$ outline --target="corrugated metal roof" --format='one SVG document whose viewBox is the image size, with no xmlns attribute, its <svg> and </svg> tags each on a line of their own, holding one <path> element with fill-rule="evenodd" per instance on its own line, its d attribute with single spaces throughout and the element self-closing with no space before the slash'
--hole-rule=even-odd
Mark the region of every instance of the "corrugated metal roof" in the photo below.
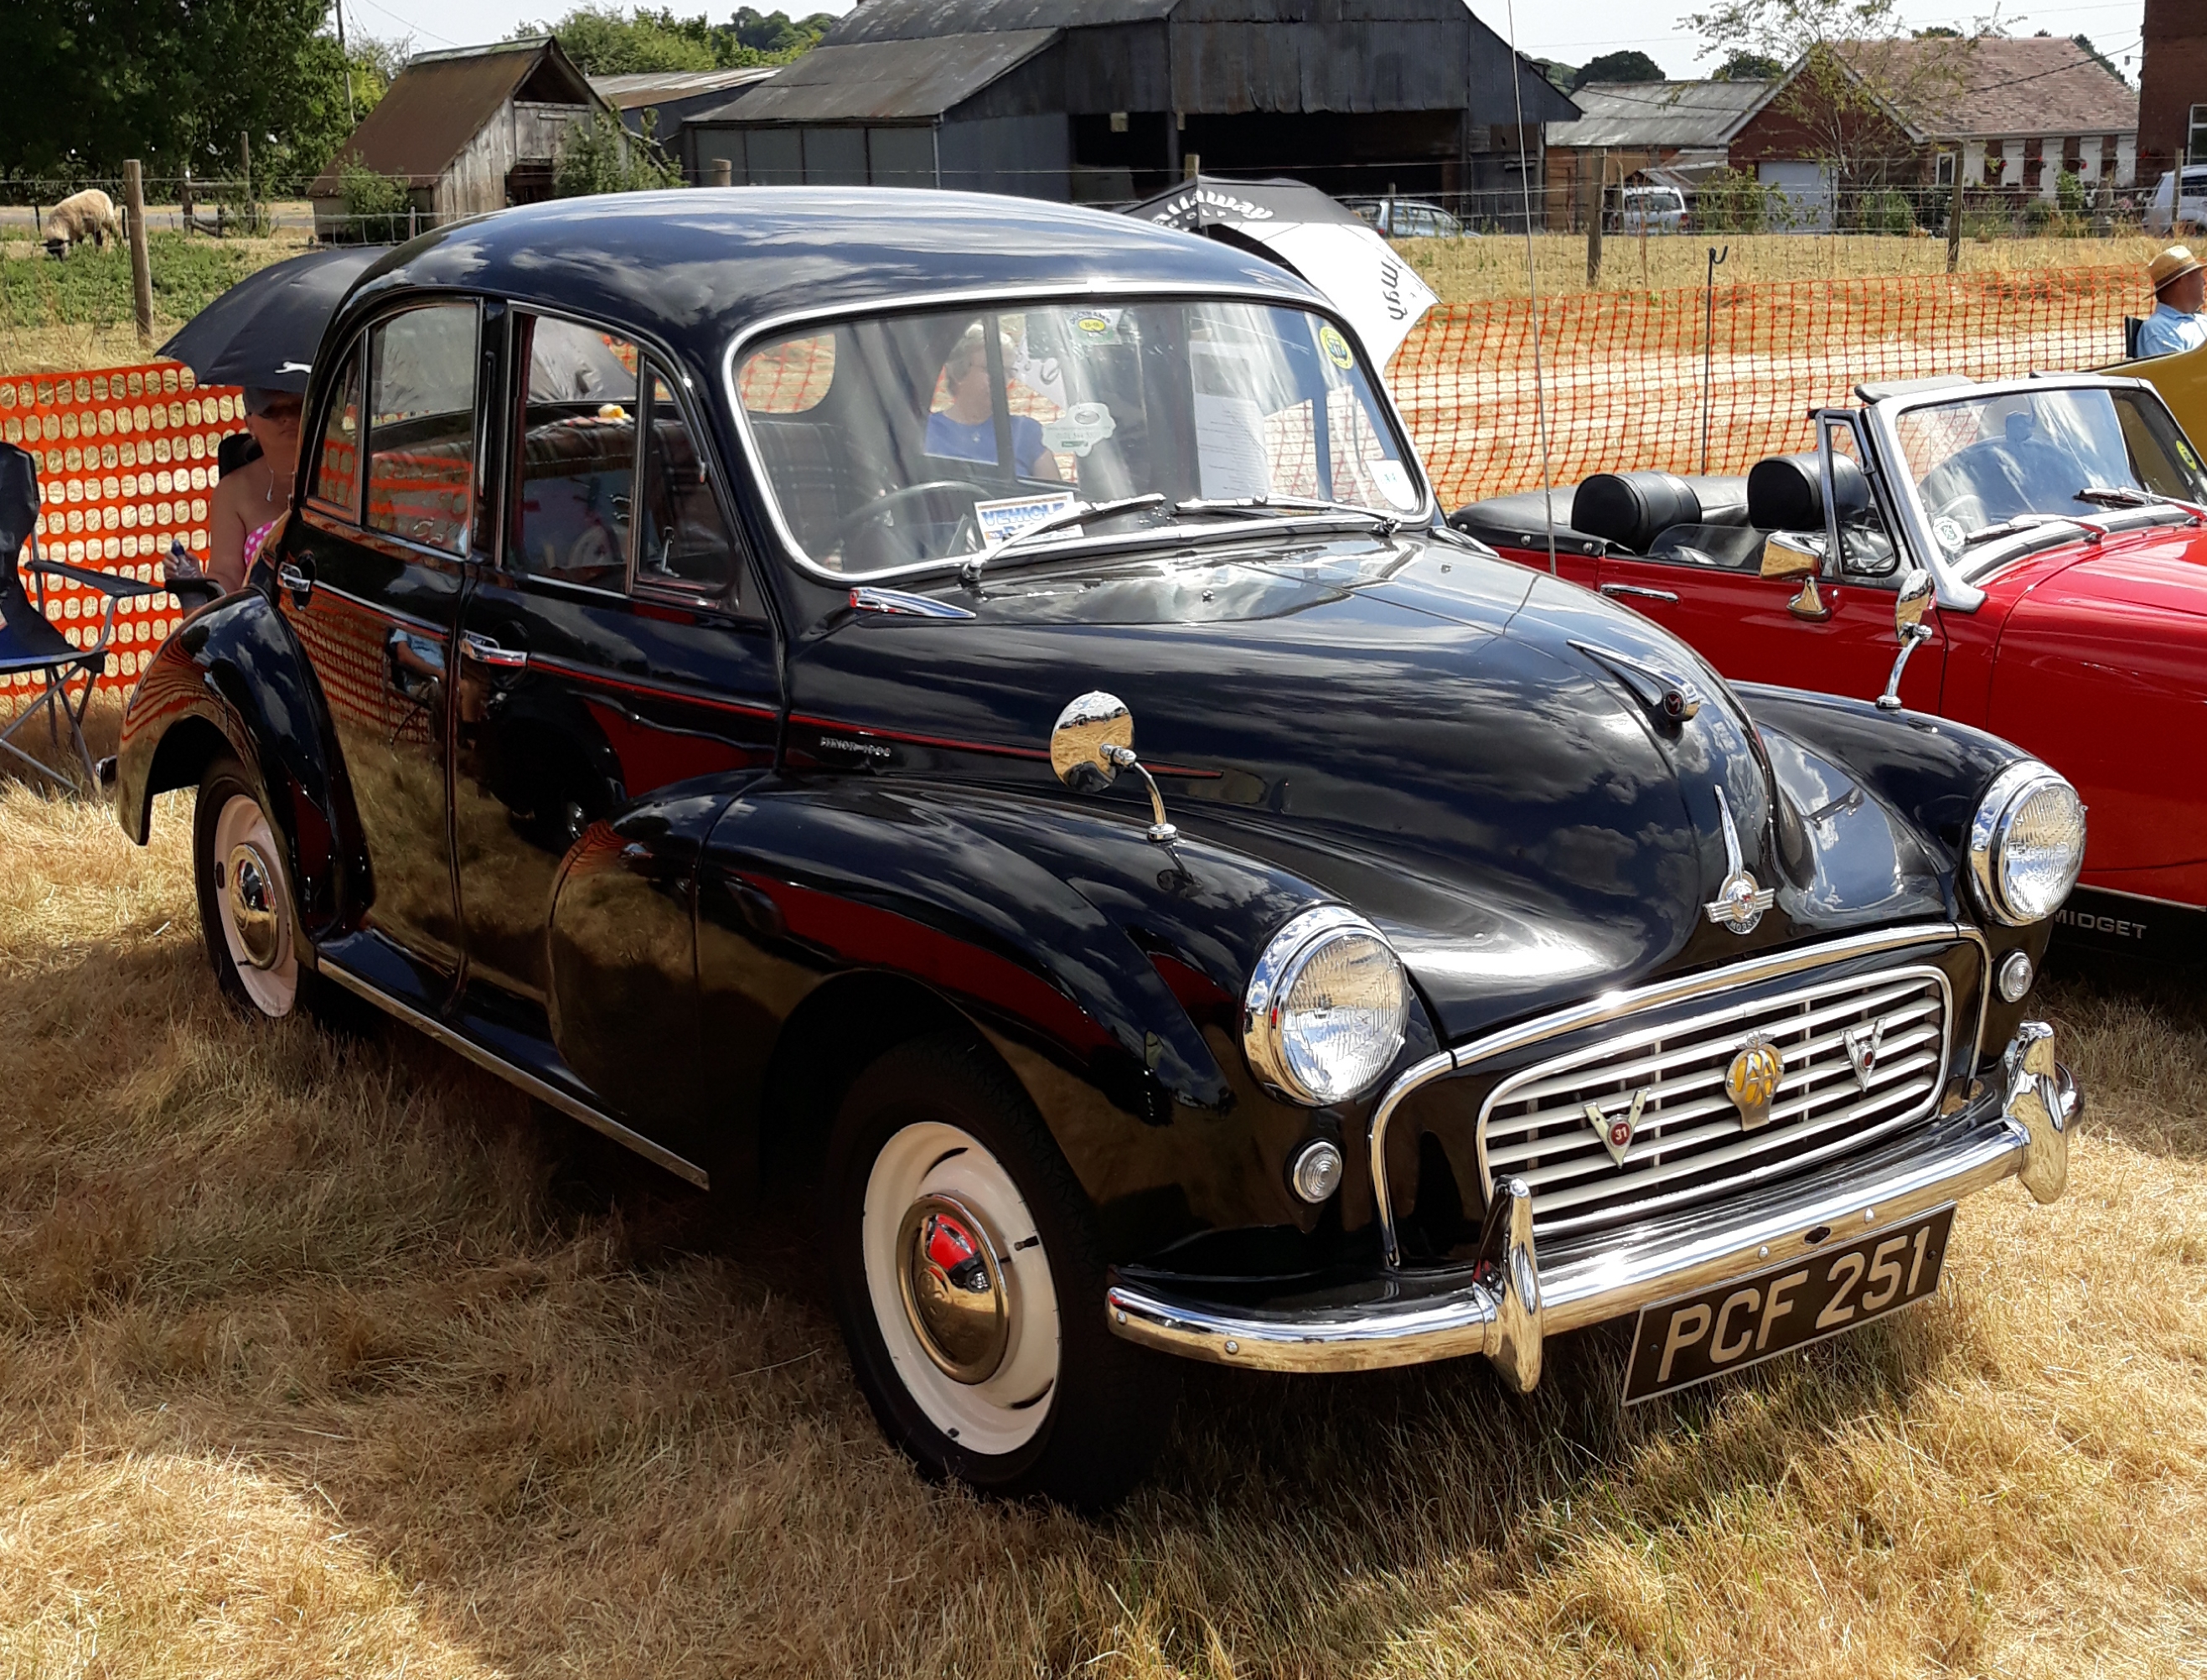
<svg viewBox="0 0 2207 1680">
<path fill-rule="evenodd" d="M 848 13 L 823 39 L 822 45 L 985 34 L 1003 32 L 1092 27 L 1165 18 L 1181 0 L 868 0 Z"/>
<path fill-rule="evenodd" d="M 559 81 L 571 82 L 579 105 L 592 95 L 586 81 L 553 39 L 540 38 L 533 41 L 497 45 L 471 51 L 421 55 L 412 59 L 308 190 L 309 198 L 337 195 L 339 164 L 349 157 L 379 174 L 405 179 L 413 188 L 431 188 L 483 127 L 547 61 Z"/>
<path fill-rule="evenodd" d="M 618 109 L 626 111 L 662 101 L 737 88 L 772 77 L 776 70 L 772 65 L 686 72 L 649 72 L 588 78 L 591 87 Z"/>
<path fill-rule="evenodd" d="M 1570 95 L 1583 114 L 1576 121 L 1547 123 L 1546 136 L 1548 146 L 1564 147 L 1697 147 L 1722 146 L 1736 126 L 1762 103 L 1775 84 L 1766 81 L 1681 81 L 1641 83 L 1589 83 Z"/>
<path fill-rule="evenodd" d="M 989 33 L 820 45 L 726 106 L 692 119 L 692 124 L 722 121 L 743 123 L 932 120 L 1057 39 L 1058 29 L 1001 30 Z"/>
</svg>

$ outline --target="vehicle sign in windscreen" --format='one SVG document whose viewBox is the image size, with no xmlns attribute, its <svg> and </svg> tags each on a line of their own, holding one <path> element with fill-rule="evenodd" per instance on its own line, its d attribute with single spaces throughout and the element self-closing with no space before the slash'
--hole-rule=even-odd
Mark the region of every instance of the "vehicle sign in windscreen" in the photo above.
<svg viewBox="0 0 2207 1680">
<path fill-rule="evenodd" d="M 1026 528 L 1074 508 L 1156 496 L 1136 520 L 1115 515 L 1112 534 L 1169 523 L 1193 503 L 1333 504 L 1397 517 L 1421 507 L 1425 492 L 1360 354 L 1337 326 L 1310 310 L 1220 299 L 1098 305 L 1056 303 L 948 309 L 846 320 L 803 329 L 745 350 L 735 367 L 736 392 L 755 453 L 788 538 L 815 566 L 855 578 L 990 552 Z M 1099 521 L 1042 534 L 1048 547 L 1096 534 Z"/>
</svg>

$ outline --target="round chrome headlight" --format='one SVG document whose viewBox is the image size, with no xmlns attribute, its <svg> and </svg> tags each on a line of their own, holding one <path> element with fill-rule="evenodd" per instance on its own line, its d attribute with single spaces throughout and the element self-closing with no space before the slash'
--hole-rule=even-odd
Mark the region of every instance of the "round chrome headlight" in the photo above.
<svg viewBox="0 0 2207 1680">
<path fill-rule="evenodd" d="M 2025 759 L 1996 775 L 1977 810 L 1969 835 L 1969 864 L 1979 900 L 1994 918 L 2008 925 L 2023 925 L 2049 918 L 2066 900 L 2078 878 L 2085 849 L 2085 809 L 2071 784 L 2044 763 Z"/>
<path fill-rule="evenodd" d="M 1393 1061 L 1403 1045 L 1409 999 L 1408 983 L 1398 958 L 1379 930 L 1363 918 L 1341 906 L 1322 906 L 1295 916 L 1269 943 L 1256 966 L 1245 998 L 1244 1045 L 1252 1068 L 1264 1083 L 1295 1102 L 1315 1107 L 1350 1100 L 1370 1090 Z"/>
</svg>

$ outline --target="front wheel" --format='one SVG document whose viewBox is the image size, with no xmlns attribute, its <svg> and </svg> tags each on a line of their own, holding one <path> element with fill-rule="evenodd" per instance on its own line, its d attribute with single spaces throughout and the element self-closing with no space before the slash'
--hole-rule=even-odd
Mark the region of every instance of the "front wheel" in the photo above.
<svg viewBox="0 0 2207 1680">
<path fill-rule="evenodd" d="M 279 839 L 242 765 L 226 756 L 212 764 L 200 782 L 194 816 L 194 864 L 199 912 L 208 955 L 225 996 L 254 1013 L 275 1019 L 290 1014 L 298 1004 L 301 982 L 296 940 L 295 902 Z"/>
<path fill-rule="evenodd" d="M 1111 1336 L 1104 1320 L 1104 1266 L 1085 1194 L 1016 1081 L 981 1050 L 953 1039 L 930 1037 L 892 1049 L 855 1082 L 835 1122 L 822 1187 L 837 1304 L 857 1376 L 885 1432 L 930 1475 L 957 1478 L 983 1491 L 1008 1496 L 1038 1494 L 1090 1510 L 1115 1503 L 1148 1468 L 1164 1437 L 1178 1385 L 1171 1362 Z"/>
</svg>

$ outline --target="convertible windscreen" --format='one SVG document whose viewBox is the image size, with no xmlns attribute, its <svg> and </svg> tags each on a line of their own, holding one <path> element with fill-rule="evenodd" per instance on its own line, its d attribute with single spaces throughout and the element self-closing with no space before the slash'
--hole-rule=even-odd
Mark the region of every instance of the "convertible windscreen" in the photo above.
<svg viewBox="0 0 2207 1680">
<path fill-rule="evenodd" d="M 814 564 L 854 577 L 982 553 L 1079 504 L 1158 495 L 1153 523 L 1189 501 L 1326 501 L 1399 517 L 1423 501 L 1409 453 L 1387 418 L 1367 370 L 1346 338 L 1322 317 L 1294 308 L 1209 300 L 1100 307 L 1057 304 L 864 317 L 768 341 L 740 361 L 736 386 L 759 462 L 791 535 Z"/>
<path fill-rule="evenodd" d="M 2034 517 L 2094 517 L 2104 511 L 2105 498 L 2080 493 L 2136 492 L 2196 502 L 2207 495 L 2198 457 L 2156 400 L 2130 391 L 2072 387 L 1967 398 L 1909 410 L 1897 421 L 1907 470 L 1941 546 L 1951 559 Z"/>
</svg>

